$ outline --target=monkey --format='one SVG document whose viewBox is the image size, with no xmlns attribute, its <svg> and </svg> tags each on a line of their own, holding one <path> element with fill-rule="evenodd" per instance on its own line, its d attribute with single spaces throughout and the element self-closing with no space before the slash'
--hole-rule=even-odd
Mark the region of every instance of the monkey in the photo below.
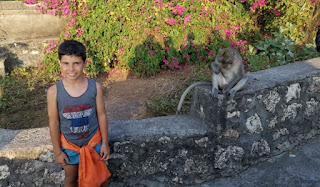
<svg viewBox="0 0 320 187">
<path fill-rule="evenodd" d="M 177 113 L 180 112 L 185 97 L 190 90 L 196 86 L 201 85 L 212 85 L 212 93 L 214 97 L 218 97 L 220 93 L 225 94 L 229 94 L 229 99 L 233 99 L 236 92 L 242 88 L 246 83 L 248 79 L 245 73 L 244 66 L 242 62 L 242 57 L 236 49 L 232 47 L 227 48 L 219 49 L 218 53 L 214 61 L 212 62 L 211 67 L 213 72 L 212 75 L 212 81 L 199 81 L 192 84 L 185 90 L 180 99 L 177 110 Z"/>
</svg>

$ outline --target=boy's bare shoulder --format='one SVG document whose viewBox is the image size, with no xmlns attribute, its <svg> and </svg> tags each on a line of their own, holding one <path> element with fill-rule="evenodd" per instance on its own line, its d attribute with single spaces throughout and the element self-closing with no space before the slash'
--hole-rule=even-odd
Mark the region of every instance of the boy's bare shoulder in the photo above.
<svg viewBox="0 0 320 187">
<path fill-rule="evenodd" d="M 51 86 L 50 86 L 47 91 L 47 95 L 49 96 L 56 95 L 57 92 L 57 88 L 55 84 Z"/>
<path fill-rule="evenodd" d="M 94 82 L 96 82 L 96 86 L 98 90 L 101 89 L 102 89 L 102 88 L 101 84 L 96 81 Z"/>
</svg>

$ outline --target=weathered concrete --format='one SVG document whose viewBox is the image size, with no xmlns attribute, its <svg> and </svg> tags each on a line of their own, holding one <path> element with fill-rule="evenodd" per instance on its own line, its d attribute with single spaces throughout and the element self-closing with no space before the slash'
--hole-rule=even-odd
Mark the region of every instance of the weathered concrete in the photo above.
<svg viewBox="0 0 320 187">
<path fill-rule="evenodd" d="M 56 41 L 59 37 L 61 31 L 65 29 L 68 18 L 64 17 L 55 16 L 47 14 L 41 14 L 36 8 L 36 6 L 25 5 L 22 1 L 0 1 L 0 76 L 3 76 L 16 67 L 22 67 L 37 66 L 38 63 L 43 60 L 43 52 L 50 43 L 50 41 Z"/>
<path fill-rule="evenodd" d="M 111 149 L 111 158 L 108 162 L 108 166 L 112 173 L 111 181 L 112 186 L 175 186 L 210 185 L 212 180 L 217 181 L 223 177 L 234 176 L 256 164 L 265 161 L 269 158 L 294 149 L 295 146 L 312 138 L 319 133 L 320 122 L 319 117 L 320 103 L 320 58 L 309 60 L 250 74 L 249 85 L 242 91 L 237 94 L 234 100 L 228 101 L 224 98 L 212 98 L 209 87 L 197 87 L 195 94 L 191 114 L 185 115 L 171 116 L 129 121 L 111 121 L 109 125 L 109 133 Z M 2 130 L 3 134 L 12 133 L 3 138 L 6 142 L 0 149 L 0 186 L 58 186 L 62 184 L 64 174 L 53 162 L 54 160 L 47 128 L 16 131 Z M 26 179 L 26 176 L 32 176 L 32 179 Z"/>
<path fill-rule="evenodd" d="M 8 42 L 30 39 L 53 38 L 59 36 L 61 31 L 65 28 L 67 19 L 66 17 L 60 17 L 47 14 L 41 14 L 37 9 L 36 11 L 36 6 L 25 5 L 22 1 L 0 1 L 0 41 L 2 42 L 12 40 Z"/>
</svg>

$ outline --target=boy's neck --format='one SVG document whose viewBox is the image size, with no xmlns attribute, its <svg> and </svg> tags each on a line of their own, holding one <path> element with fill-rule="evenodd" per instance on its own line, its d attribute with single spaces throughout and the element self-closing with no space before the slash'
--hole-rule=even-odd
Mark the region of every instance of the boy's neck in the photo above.
<svg viewBox="0 0 320 187">
<path fill-rule="evenodd" d="M 87 79 L 84 75 L 82 76 L 77 79 L 71 80 L 73 79 L 68 79 L 64 78 L 63 80 L 64 84 L 70 86 L 74 86 L 81 85 L 87 81 Z"/>
</svg>

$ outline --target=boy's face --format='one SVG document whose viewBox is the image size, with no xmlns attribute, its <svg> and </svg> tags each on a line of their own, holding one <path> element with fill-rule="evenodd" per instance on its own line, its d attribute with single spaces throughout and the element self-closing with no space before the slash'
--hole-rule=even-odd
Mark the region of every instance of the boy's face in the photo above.
<svg viewBox="0 0 320 187">
<path fill-rule="evenodd" d="M 63 55 L 59 61 L 61 69 L 61 71 L 65 76 L 65 78 L 70 79 L 77 79 L 83 76 L 83 71 L 85 67 L 85 64 L 81 57 L 76 56 L 72 55 Z"/>
</svg>

